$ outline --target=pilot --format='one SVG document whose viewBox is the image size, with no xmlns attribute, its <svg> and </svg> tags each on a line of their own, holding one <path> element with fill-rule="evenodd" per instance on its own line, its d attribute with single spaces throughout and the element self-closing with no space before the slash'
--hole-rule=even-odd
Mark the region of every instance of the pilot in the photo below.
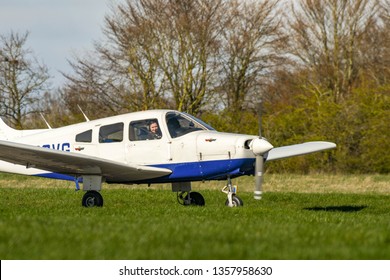
<svg viewBox="0 0 390 280">
<path fill-rule="evenodd" d="M 162 136 L 158 125 L 157 121 L 152 121 L 149 125 L 149 132 L 148 139 L 150 140 L 157 139 L 161 139 Z"/>
</svg>

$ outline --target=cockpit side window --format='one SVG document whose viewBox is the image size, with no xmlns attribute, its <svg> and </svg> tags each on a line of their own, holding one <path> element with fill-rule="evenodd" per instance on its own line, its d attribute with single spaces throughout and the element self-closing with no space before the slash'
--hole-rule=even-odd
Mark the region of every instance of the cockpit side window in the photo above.
<svg viewBox="0 0 390 280">
<path fill-rule="evenodd" d="M 113 124 L 107 125 L 100 127 L 99 134 L 99 143 L 103 143 L 122 142 L 123 140 L 123 134 L 124 124 L 122 123 L 117 123 Z"/>
<path fill-rule="evenodd" d="M 130 123 L 129 128 L 129 140 L 132 141 L 153 140 L 157 140 L 162 138 L 162 135 L 159 124 L 157 119 L 144 119 L 146 120 L 133 121 Z"/>
<path fill-rule="evenodd" d="M 171 113 L 167 113 L 166 118 L 167 126 L 170 134 L 172 138 L 174 138 L 182 136 L 188 133 L 200 130 L 205 130 L 205 128 L 200 125 L 196 122 L 194 122 L 191 118 L 187 117 L 184 115 L 174 112 L 169 112 Z"/>
<path fill-rule="evenodd" d="M 210 131 L 215 131 L 215 129 L 211 126 L 203 121 L 187 113 L 183 112 L 182 114 L 191 119 L 195 121 L 195 123 L 198 123 L 200 128 L 201 127 L 203 128 L 201 129 L 212 130 Z"/>
<path fill-rule="evenodd" d="M 77 142 L 87 143 L 91 143 L 92 141 L 92 129 L 85 131 L 76 135 L 75 140 Z"/>
</svg>

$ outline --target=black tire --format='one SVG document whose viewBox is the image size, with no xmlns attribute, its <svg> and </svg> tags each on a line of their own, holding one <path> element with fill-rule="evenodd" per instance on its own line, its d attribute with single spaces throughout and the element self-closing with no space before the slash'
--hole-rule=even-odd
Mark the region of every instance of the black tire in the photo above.
<svg viewBox="0 0 390 280">
<path fill-rule="evenodd" d="M 87 191 L 84 195 L 82 199 L 82 206 L 87 207 L 102 207 L 103 205 L 103 198 L 101 194 L 99 192 L 95 191 Z"/>
<path fill-rule="evenodd" d="M 190 193 L 191 203 L 189 204 L 199 206 L 203 206 L 205 205 L 205 201 L 203 196 L 200 193 L 196 192 L 192 192 Z M 188 198 L 188 194 L 185 198 L 186 201 Z"/>
<path fill-rule="evenodd" d="M 242 199 L 235 195 L 233 195 L 232 198 L 233 207 L 242 207 L 244 205 Z M 226 206 L 229 206 L 229 200 L 227 199 L 225 203 Z"/>
</svg>

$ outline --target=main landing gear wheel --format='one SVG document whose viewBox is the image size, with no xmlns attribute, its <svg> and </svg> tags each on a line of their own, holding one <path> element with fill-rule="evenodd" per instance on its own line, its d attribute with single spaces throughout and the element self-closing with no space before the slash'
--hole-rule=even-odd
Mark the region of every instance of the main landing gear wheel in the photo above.
<svg viewBox="0 0 390 280">
<path fill-rule="evenodd" d="M 243 206 L 243 202 L 242 199 L 235 195 L 232 195 L 232 207 L 238 207 Z M 226 206 L 229 206 L 229 199 L 227 199 L 225 203 Z"/>
<path fill-rule="evenodd" d="M 95 191 L 87 191 L 84 195 L 82 199 L 82 206 L 87 207 L 102 207 L 103 205 L 103 198 L 101 194 L 99 192 Z"/>
<path fill-rule="evenodd" d="M 178 199 L 179 203 L 186 206 L 190 205 L 203 206 L 205 205 L 205 201 L 203 196 L 200 193 L 196 192 L 190 192 L 184 197 L 182 196 L 186 193 L 185 192 L 181 192 L 180 195 L 178 192 Z"/>
</svg>

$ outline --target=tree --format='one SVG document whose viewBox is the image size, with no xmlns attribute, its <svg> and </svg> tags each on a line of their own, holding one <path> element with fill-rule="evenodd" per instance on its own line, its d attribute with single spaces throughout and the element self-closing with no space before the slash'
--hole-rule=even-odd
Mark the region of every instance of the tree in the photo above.
<svg viewBox="0 0 390 280">
<path fill-rule="evenodd" d="M 362 47 L 364 35 L 369 34 L 369 30 L 375 27 L 379 9 L 378 1 L 374 0 L 333 0 L 329 1 L 301 0 L 293 7 L 293 17 L 289 24 L 291 33 L 291 54 L 298 58 L 304 68 L 305 66 L 310 72 L 310 77 L 308 78 L 306 87 L 316 94 L 323 95 L 331 95 L 335 103 L 339 102 L 351 94 L 353 88 L 359 80 L 359 68 L 363 67 L 364 60 L 360 57 L 364 55 Z"/>
<path fill-rule="evenodd" d="M 121 4 L 112 8 L 112 12 L 105 19 L 104 33 L 107 41 L 95 44 L 95 51 L 90 59 L 78 58 L 72 65 L 77 75 L 67 75 L 69 82 L 67 86 L 69 94 L 74 97 L 80 93 L 84 93 L 95 101 L 101 100 L 110 111 L 131 110 L 142 110 L 160 107 L 173 107 L 179 110 L 195 113 L 204 105 L 206 95 L 214 88 L 211 84 L 213 74 L 217 48 L 215 44 L 216 29 L 221 1 L 204 0 L 190 1 L 145 0 L 132 1 L 128 0 Z"/>
<path fill-rule="evenodd" d="M 286 38 L 281 32 L 282 25 L 278 0 L 272 1 L 230 1 L 224 13 L 226 19 L 221 28 L 222 32 L 220 43 L 221 48 L 219 62 L 220 69 L 219 73 L 220 79 L 217 91 L 220 97 L 218 106 L 224 110 L 220 114 L 220 122 L 214 119 L 217 123 L 228 122 L 230 127 L 230 131 L 240 132 L 257 131 L 258 124 L 256 115 L 257 105 L 260 99 L 266 98 L 265 86 L 273 72 L 285 61 L 283 49 Z"/>
<path fill-rule="evenodd" d="M 17 128 L 23 128 L 23 122 L 28 115 L 35 112 L 40 98 L 48 88 L 48 84 L 49 76 L 47 67 L 43 64 L 39 63 L 30 50 L 24 48 L 28 37 L 28 32 L 21 34 L 12 32 L 8 35 L 0 35 L 0 114 L 8 118 L 12 125 Z"/>
<path fill-rule="evenodd" d="M 219 49 L 219 38 L 223 25 L 221 22 L 225 22 L 223 15 L 224 8 L 223 1 L 203 0 L 198 0 L 194 1 L 162 1 L 168 3 L 163 6 L 161 17 L 156 21 L 157 31 L 155 36 L 159 38 L 158 43 L 158 49 L 161 54 L 159 64 L 159 66 L 162 70 L 167 83 L 167 88 L 172 94 L 176 109 L 188 112 L 192 114 L 197 114 L 213 94 L 215 89 L 215 83 L 217 79 L 217 68 Z M 162 6 L 158 5 L 157 10 Z"/>
<path fill-rule="evenodd" d="M 239 112 L 247 108 L 257 96 L 263 82 L 260 77 L 270 73 L 270 69 L 281 60 L 276 48 L 281 45 L 282 37 L 279 31 L 280 25 L 277 8 L 280 1 L 247 1 L 243 3 L 233 0 L 226 1 L 222 0 L 171 1 L 165 0 L 142 0 L 132 1 L 128 0 L 111 8 L 111 13 L 106 16 L 104 30 L 105 40 L 96 44 L 95 49 L 90 57 L 78 58 L 72 65 L 75 71 L 75 75 L 68 75 L 68 84 L 69 100 L 84 99 L 105 104 L 104 108 L 110 111 L 150 109 L 160 107 L 169 107 L 197 115 L 205 110 L 215 108 Z M 84 97 L 78 98 L 79 93 L 85 93 Z"/>
<path fill-rule="evenodd" d="M 221 91 L 224 96 L 225 106 L 230 110 L 237 112 L 250 108 L 249 103 L 255 98 L 259 98 L 262 87 L 265 83 L 263 78 L 270 74 L 272 68 L 281 63 L 282 59 L 282 54 L 281 47 L 285 41 L 286 37 L 281 34 L 281 20 L 278 16 L 278 0 L 274 1 L 246 1 L 240 2 L 232 1 L 229 6 L 229 10 L 227 14 L 228 19 L 223 28 L 222 54 L 221 61 L 223 79 L 222 80 Z"/>
<path fill-rule="evenodd" d="M 291 53 L 295 62 L 290 69 L 283 69 L 279 72 L 273 73 L 273 82 L 267 88 L 272 97 L 267 100 L 273 104 L 266 104 L 268 111 L 265 117 L 264 134 L 271 139 L 276 146 L 306 141 L 324 139 L 335 142 L 338 146 L 336 150 L 316 155 L 272 163 L 269 170 L 282 170 L 298 172 L 308 172 L 319 168 L 347 172 L 372 172 L 389 173 L 389 156 L 382 151 L 388 149 L 386 140 L 389 136 L 388 124 L 389 108 L 389 48 L 388 1 L 313 1 L 303 0 L 296 3 L 293 19 L 289 23 L 293 30 L 290 40 Z"/>
</svg>

